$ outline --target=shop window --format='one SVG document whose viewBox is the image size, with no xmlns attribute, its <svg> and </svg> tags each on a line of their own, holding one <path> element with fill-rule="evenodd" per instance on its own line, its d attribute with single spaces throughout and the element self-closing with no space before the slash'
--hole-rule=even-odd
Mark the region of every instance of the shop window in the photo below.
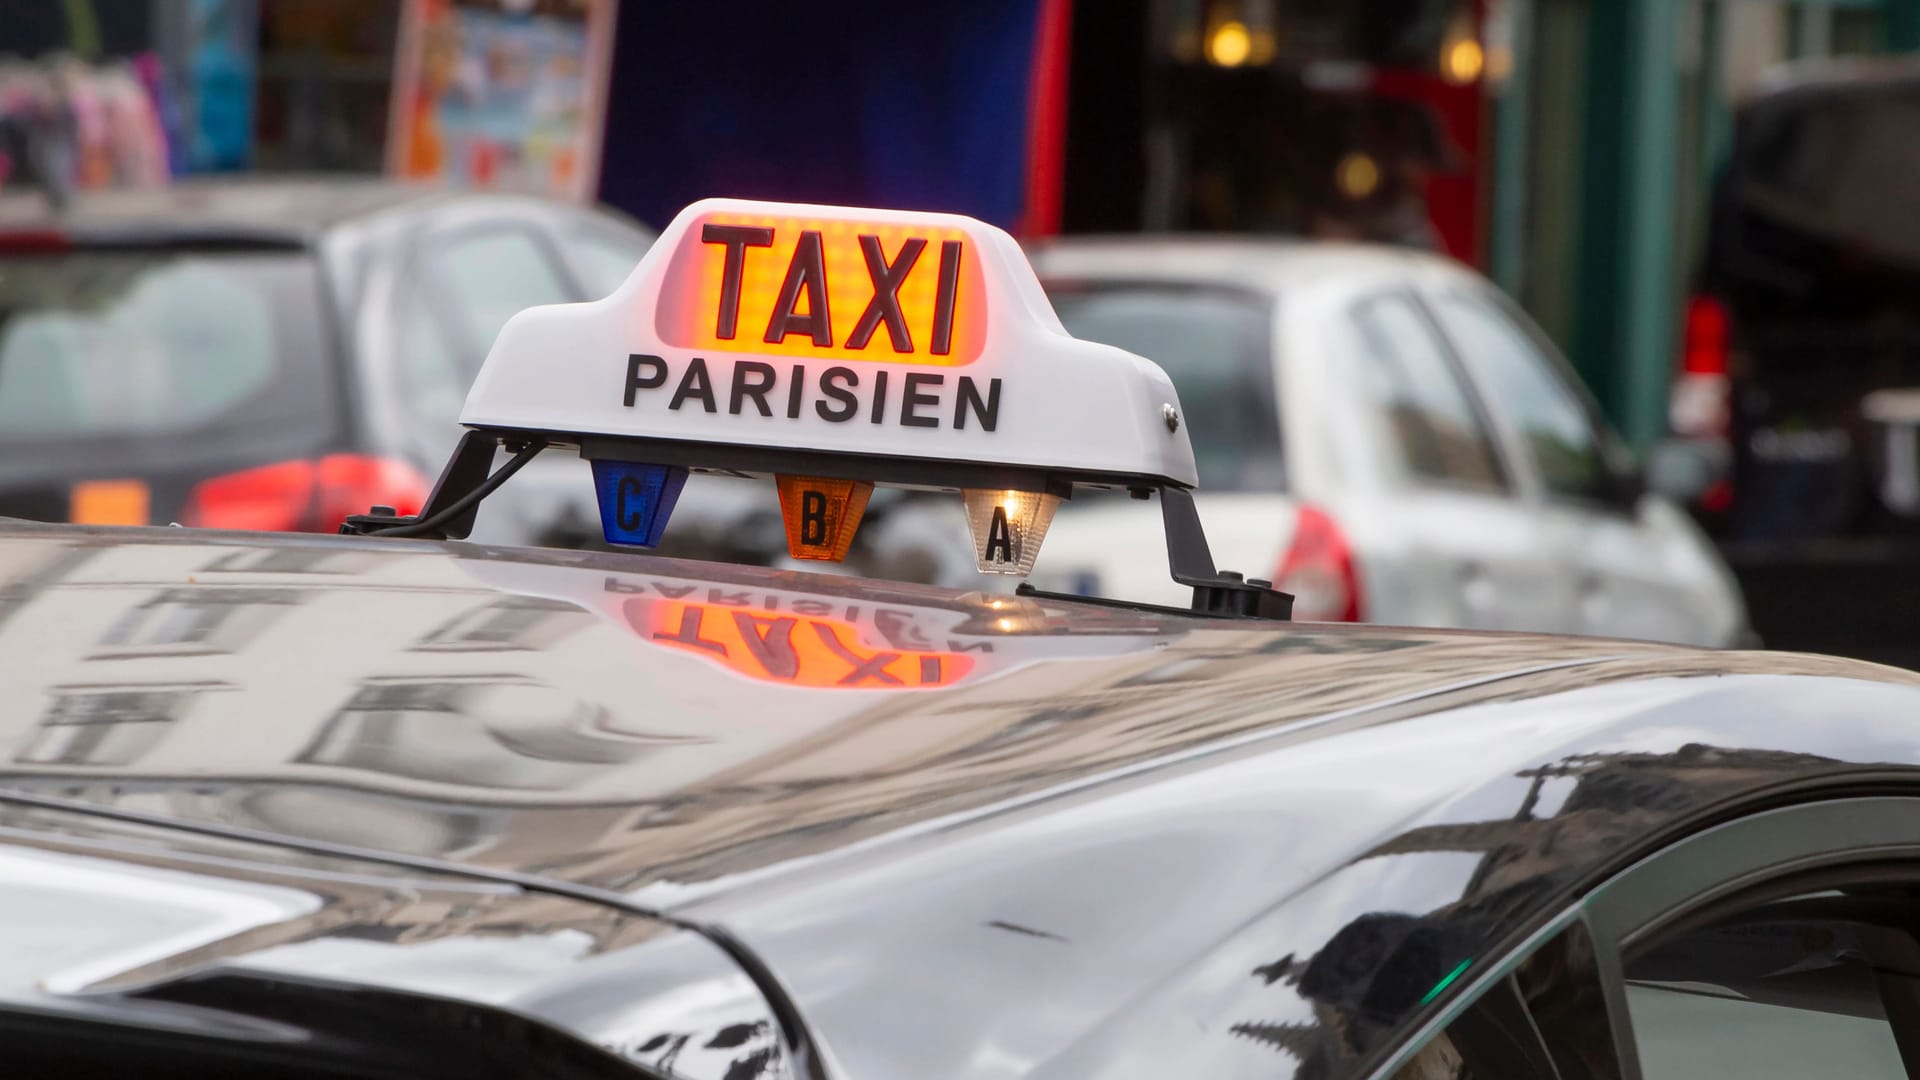
<svg viewBox="0 0 1920 1080">
<path fill-rule="evenodd" d="M 194 684 L 190 685 L 61 687 L 53 689 L 53 700 L 22 748 L 15 755 L 15 762 L 28 765 L 115 766 L 136 762 L 157 744 L 203 692 L 224 688 L 223 684 Z"/>
<path fill-rule="evenodd" d="M 433 631 L 416 647 L 421 650 L 440 651 L 472 651 L 544 648 L 570 630 L 581 625 L 592 617 L 574 604 L 535 597 L 514 597 L 490 603 L 463 614 Z"/>
<path fill-rule="evenodd" d="M 299 601 L 299 594 L 288 590 L 197 588 L 167 590 L 122 614 L 107 630 L 90 659 L 107 659 L 157 654 L 234 652 L 253 638 L 283 612 Z"/>
<path fill-rule="evenodd" d="M 448 784 L 540 790 L 563 790 L 646 753 L 648 742 L 609 731 L 607 710 L 546 685 L 518 679 L 448 679 L 432 680 L 383 680 L 365 683 L 330 720 L 298 760 L 306 763 L 341 767 Z"/>
<path fill-rule="evenodd" d="M 325 573 L 340 574 L 352 573 L 368 565 L 372 558 L 365 552 L 346 552 L 320 547 L 263 547 L 235 550 L 221 555 L 201 568 L 202 573 L 258 573 L 291 574 Z"/>
</svg>

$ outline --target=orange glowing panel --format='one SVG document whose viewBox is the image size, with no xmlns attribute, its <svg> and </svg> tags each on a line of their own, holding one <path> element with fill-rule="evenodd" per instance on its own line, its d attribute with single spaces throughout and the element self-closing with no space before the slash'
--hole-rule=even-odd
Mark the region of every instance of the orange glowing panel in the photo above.
<svg viewBox="0 0 1920 1080">
<path fill-rule="evenodd" d="M 845 558 L 875 486 L 871 482 L 776 474 L 776 481 L 790 553 L 796 559 L 840 562 Z"/>
<path fill-rule="evenodd" d="M 80 481 L 70 491 L 69 514 L 70 521 L 77 524 L 108 525 L 144 525 L 148 523 L 150 510 L 150 492 L 147 484 L 137 480 Z"/>
<path fill-rule="evenodd" d="M 656 309 L 657 333 L 665 343 L 690 350 L 768 354 L 838 361 L 865 361 L 955 366 L 972 363 L 981 353 L 987 323 L 978 248 L 961 228 L 873 224 L 715 212 L 698 218 L 672 255 Z"/>
<path fill-rule="evenodd" d="M 658 601 L 635 597 L 624 604 L 626 620 L 644 639 L 721 663 L 733 671 L 758 680 L 798 686 L 840 689 L 908 689 L 944 687 L 958 682 L 972 670 L 974 657 L 959 653 L 869 647 L 854 624 L 843 620 L 723 605 Z"/>
</svg>

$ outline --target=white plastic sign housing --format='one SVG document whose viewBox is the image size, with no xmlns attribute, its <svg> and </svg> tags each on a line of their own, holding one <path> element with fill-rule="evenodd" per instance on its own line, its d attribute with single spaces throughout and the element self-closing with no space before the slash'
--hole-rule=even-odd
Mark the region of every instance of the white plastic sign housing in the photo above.
<svg viewBox="0 0 1920 1080">
<path fill-rule="evenodd" d="M 498 336 L 463 406 L 462 422 L 470 427 L 543 433 L 560 441 L 595 436 L 708 443 L 767 450 L 770 473 L 780 450 L 815 451 L 1039 469 L 1090 482 L 1113 476 L 1192 487 L 1197 481 L 1191 445 L 1172 383 L 1156 364 L 1119 349 L 1068 336 L 1016 241 L 999 229 L 964 216 L 715 199 L 682 210 L 623 285 L 597 302 L 531 308 L 512 316 Z"/>
</svg>

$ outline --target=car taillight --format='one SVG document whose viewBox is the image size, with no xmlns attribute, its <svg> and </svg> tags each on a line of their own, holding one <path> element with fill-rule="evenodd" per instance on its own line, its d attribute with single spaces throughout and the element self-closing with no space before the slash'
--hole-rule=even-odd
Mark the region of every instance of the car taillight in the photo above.
<svg viewBox="0 0 1920 1080">
<path fill-rule="evenodd" d="M 320 528 L 328 532 L 336 531 L 347 516 L 366 513 L 374 505 L 390 506 L 401 516 L 417 515 L 430 492 L 429 482 L 412 465 L 392 459 L 341 454 L 324 457 L 319 464 L 320 491 L 318 512 Z"/>
<path fill-rule="evenodd" d="M 1362 596 L 1350 545 L 1334 519 L 1316 507 L 1310 505 L 1299 508 L 1293 540 L 1276 574 L 1275 587 L 1294 595 L 1294 617 L 1299 620 L 1356 622 L 1362 618 Z"/>
<path fill-rule="evenodd" d="M 1730 412 L 1730 367 L 1729 316 L 1724 303 L 1710 296 L 1694 296 L 1688 303 L 1680 368 L 1675 381 L 1670 402 L 1670 425 L 1674 433 L 1685 437 L 1723 437 L 1727 434 Z"/>
<path fill-rule="evenodd" d="M 417 514 L 428 493 L 428 483 L 412 465 L 388 459 L 336 453 L 314 461 L 301 460 L 282 462 L 215 477 L 194 486 L 181 522 L 187 526 L 257 531 L 334 531 L 348 515 L 366 512 L 373 504 L 393 506 L 399 515 Z"/>
<path fill-rule="evenodd" d="M 14 255 L 21 254 L 63 253 L 72 249 L 72 241 L 65 233 L 54 230 L 11 230 L 0 232 L 0 254 Z"/>
<path fill-rule="evenodd" d="M 1728 315 L 1724 304 L 1710 296 L 1695 296 L 1689 300 L 1686 314 L 1685 337 L 1682 371 L 1689 374 L 1711 374 L 1724 375 L 1728 373 Z"/>
</svg>

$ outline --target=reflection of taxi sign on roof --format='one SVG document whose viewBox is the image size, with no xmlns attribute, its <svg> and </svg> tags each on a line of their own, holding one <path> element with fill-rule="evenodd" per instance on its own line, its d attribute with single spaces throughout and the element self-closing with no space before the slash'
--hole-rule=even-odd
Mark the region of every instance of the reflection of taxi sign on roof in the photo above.
<svg viewBox="0 0 1920 1080">
<path fill-rule="evenodd" d="M 946 687 L 966 676 L 975 662 L 970 655 L 936 650 L 874 650 L 844 621 L 820 614 L 729 608 L 694 601 L 655 601 L 637 598 L 626 601 L 625 614 L 632 629 L 654 644 L 720 660 L 731 669 L 755 678 L 792 685 L 839 688 L 905 689 Z"/>
<path fill-rule="evenodd" d="M 419 520 L 355 518 L 354 530 L 464 536 L 478 501 L 543 445 L 574 445 L 592 464 L 606 539 L 613 544 L 657 545 L 690 470 L 775 476 L 792 555 L 834 561 L 845 557 L 875 483 L 962 492 L 982 572 L 1029 573 L 1057 503 L 1082 487 L 1121 489 L 1163 497 L 1175 576 L 1207 591 L 1195 603 L 1225 611 L 1279 613 L 1286 600 L 1265 587 L 1215 573 L 1188 494 L 1197 474 L 1173 385 L 1155 364 L 1116 348 L 1072 338 L 1062 328 L 1016 241 L 998 228 L 962 216 L 709 199 L 683 210 L 620 288 L 598 302 L 532 308 L 515 315 L 501 331 L 467 399 L 461 421 L 471 429 Z M 493 449 L 501 443 L 519 452 L 508 466 L 488 477 Z"/>
<path fill-rule="evenodd" d="M 685 658 L 688 663 L 716 665 L 753 682 L 838 691 L 912 691 L 949 688 L 994 678 L 1038 661 L 1117 656 L 1163 649 L 1178 633 L 1157 617 L 1117 607 L 1062 616 L 1034 599 L 974 593 L 930 596 L 910 585 L 891 590 L 874 583 L 850 585 L 839 578 L 797 583 L 794 589 L 744 584 L 722 578 L 688 578 L 659 573 L 652 568 L 585 576 L 577 567 L 533 565 L 509 560 L 462 559 L 460 568 L 494 589 L 555 600 L 591 612 L 653 647 Z"/>
</svg>

